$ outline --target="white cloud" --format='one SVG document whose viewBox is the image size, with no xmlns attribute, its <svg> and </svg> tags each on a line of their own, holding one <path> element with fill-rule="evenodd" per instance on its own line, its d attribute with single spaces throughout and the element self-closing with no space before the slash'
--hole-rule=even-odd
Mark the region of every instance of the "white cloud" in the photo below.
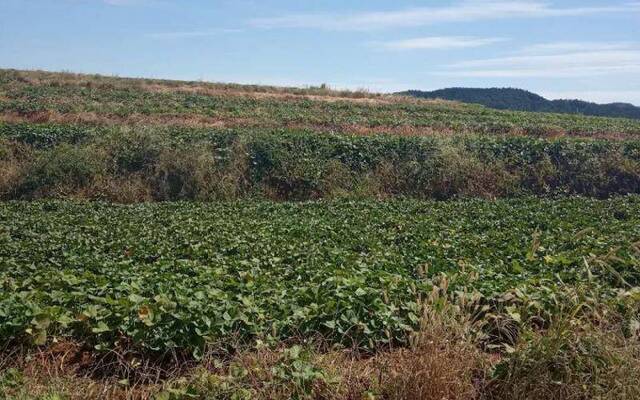
<svg viewBox="0 0 640 400">
<path fill-rule="evenodd" d="M 473 60 L 460 62 L 448 65 L 445 70 L 435 73 L 439 75 L 462 77 L 544 77 L 559 78 L 584 77 L 608 75 L 633 74 L 640 73 L 640 49 L 628 43 L 606 43 L 558 42 L 537 45 L 523 48 L 506 57 Z"/>
<path fill-rule="evenodd" d="M 548 2 L 517 0 L 513 1 L 505 0 L 481 1 L 466 1 L 447 7 L 425 7 L 402 10 L 355 13 L 346 15 L 332 14 L 304 14 L 288 15 L 269 18 L 261 18 L 250 20 L 251 25 L 264 28 L 310 28 L 332 30 L 366 30 L 397 27 L 416 26 L 445 22 L 500 19 L 509 18 L 532 18 L 595 15 L 611 13 L 640 12 L 640 2 L 603 6 L 592 6 L 565 8 L 551 6 Z"/>
<path fill-rule="evenodd" d="M 236 33 L 243 32 L 239 29 L 212 29 L 214 30 L 190 31 L 161 32 L 157 33 L 148 33 L 143 36 L 152 39 L 177 39 L 190 38 L 205 37 L 214 36 L 222 34 Z"/>
<path fill-rule="evenodd" d="M 551 43 L 538 44 L 524 47 L 518 53 L 533 55 L 538 54 L 542 55 L 547 54 L 553 54 L 559 52 L 592 51 L 604 51 L 628 49 L 633 48 L 634 44 L 631 42 L 555 42 Z"/>
<path fill-rule="evenodd" d="M 578 99 L 600 103 L 625 102 L 640 105 L 640 88 L 637 90 L 610 90 L 560 91 L 541 91 L 539 94 L 549 99 Z"/>
<path fill-rule="evenodd" d="M 483 38 L 459 36 L 434 37 L 424 37 L 393 41 L 377 42 L 372 42 L 371 46 L 388 50 L 404 50 L 427 49 L 448 49 L 463 48 L 480 47 L 507 40 L 503 38 Z"/>
</svg>

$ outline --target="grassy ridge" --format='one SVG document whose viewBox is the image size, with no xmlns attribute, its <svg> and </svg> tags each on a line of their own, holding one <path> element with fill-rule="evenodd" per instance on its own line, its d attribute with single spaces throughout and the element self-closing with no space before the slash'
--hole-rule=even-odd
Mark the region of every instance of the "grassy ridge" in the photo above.
<svg viewBox="0 0 640 400">
<path fill-rule="evenodd" d="M 145 350 L 186 349 L 200 354 L 206 344 L 223 343 L 232 337 L 248 340 L 268 336 L 278 339 L 322 335 L 331 342 L 373 349 L 384 343 L 404 342 L 419 320 L 419 298 L 430 292 L 436 280 L 446 275 L 450 290 L 489 307 L 482 312 L 509 312 L 518 322 L 547 321 L 573 297 L 570 287 L 586 287 L 589 299 L 597 302 L 616 301 L 619 291 L 639 284 L 640 198 L 622 197 L 606 201 L 584 199 L 444 202 L 344 202 L 289 204 L 250 202 L 223 204 L 174 203 L 122 206 L 60 202 L 3 203 L 0 207 L 0 264 L 4 265 L 0 275 L 0 337 L 3 341 L 29 338 L 43 344 L 49 336 L 71 337 L 108 349 L 129 345 Z"/>
<path fill-rule="evenodd" d="M 375 133 L 430 134 L 435 132 L 466 133 L 553 135 L 636 135 L 640 133 L 640 121 L 571 115 L 497 111 L 478 106 L 439 101 L 421 101 L 398 97 L 362 94 L 362 98 L 354 98 L 355 94 L 307 90 L 286 90 L 282 89 L 216 85 L 200 83 L 139 80 L 4 70 L 0 70 L 0 114 L 15 121 L 62 122 L 78 121 L 119 124 L 165 124 L 243 127 L 279 127 L 308 128 L 365 134 Z"/>
<path fill-rule="evenodd" d="M 282 200 L 300 200 L 344 196 L 374 198 L 397 196 L 445 199 L 457 196 L 506 197 L 523 195 L 576 194 L 601 197 L 640 192 L 640 165 L 637 135 L 640 130 L 639 121 L 564 115 L 504 112 L 456 103 L 413 100 L 399 97 L 349 92 L 334 92 L 325 88 L 299 89 L 114 78 L 95 76 L 2 70 L 0 74 L 0 138 L 0 199 L 28 199 L 46 197 L 101 199 L 122 202 L 189 199 L 210 200 L 255 197 Z M 589 141 L 557 140 L 547 136 L 588 136 Z"/>
</svg>

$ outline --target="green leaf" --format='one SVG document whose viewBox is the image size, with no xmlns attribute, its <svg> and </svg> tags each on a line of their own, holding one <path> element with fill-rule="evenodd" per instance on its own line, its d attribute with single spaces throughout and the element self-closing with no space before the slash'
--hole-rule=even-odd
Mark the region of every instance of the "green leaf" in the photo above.
<svg viewBox="0 0 640 400">
<path fill-rule="evenodd" d="M 110 331 L 110 329 L 108 325 L 101 321 L 93 328 L 92 327 L 92 332 L 95 333 L 102 333 Z"/>
</svg>

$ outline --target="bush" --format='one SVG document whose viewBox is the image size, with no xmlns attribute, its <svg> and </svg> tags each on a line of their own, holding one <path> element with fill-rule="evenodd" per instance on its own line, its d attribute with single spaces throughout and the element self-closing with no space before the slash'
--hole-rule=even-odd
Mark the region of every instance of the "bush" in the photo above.
<svg viewBox="0 0 640 400">
<path fill-rule="evenodd" d="M 282 200 L 304 200 L 340 196 L 374 197 L 379 198 L 398 196 L 443 199 L 458 197 L 498 198 L 525 195 L 582 195 L 598 197 L 640 192 L 640 160 L 637 143 L 588 140 L 551 140 L 519 137 L 491 138 L 477 136 L 445 138 L 405 137 L 379 135 L 365 137 L 282 130 L 269 132 L 172 129 L 158 130 L 120 128 L 96 133 L 77 144 L 63 143 L 49 147 L 30 145 L 23 142 L 11 142 L 21 146 L 20 153 L 33 156 L 4 155 L 2 161 L 5 173 L 0 183 L 3 198 L 60 196 L 81 197 L 131 201 L 137 196 L 142 200 L 171 200 L 175 199 L 200 200 L 235 199 L 252 196 Z M 121 196 L 116 188 L 122 185 L 126 186 Z M 52 190 L 56 185 L 66 190 Z"/>
<path fill-rule="evenodd" d="M 162 141 L 162 137 L 145 131 L 137 131 L 123 130 L 113 134 L 97 139 L 99 147 L 104 149 L 112 163 L 112 167 L 115 174 L 123 174 L 142 171 L 151 169 L 156 162 L 163 148 L 170 147 L 168 143 Z"/>
<path fill-rule="evenodd" d="M 0 139 L 0 199 L 10 199 L 18 197 L 18 191 L 25 178 L 27 166 L 32 163 L 33 153 L 31 146 L 5 139 Z"/>
<path fill-rule="evenodd" d="M 96 177 L 104 172 L 105 167 L 103 157 L 97 149 L 86 147 L 80 147 L 64 144 L 47 151 L 41 151 L 26 168 L 25 177 L 17 190 L 18 196 L 34 197 L 47 196 L 57 196 L 76 193 L 90 187 Z"/>
</svg>

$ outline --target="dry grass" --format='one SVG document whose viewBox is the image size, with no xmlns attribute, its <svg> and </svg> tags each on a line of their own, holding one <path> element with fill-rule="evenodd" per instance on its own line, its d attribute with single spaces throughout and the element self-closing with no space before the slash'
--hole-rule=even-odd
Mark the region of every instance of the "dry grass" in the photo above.
<svg viewBox="0 0 640 400">
<path fill-rule="evenodd" d="M 436 312 L 431 308 L 425 308 L 420 329 L 415 335 L 409 348 L 396 350 L 379 356 L 377 361 L 380 366 L 380 392 L 382 398 L 394 400 L 409 400 L 472 399 L 481 397 L 484 370 L 487 364 L 487 356 L 479 351 L 471 336 L 471 320 L 452 311 Z"/>
<path fill-rule="evenodd" d="M 78 400 L 85 399 L 144 400 L 149 399 L 160 390 L 160 385 L 139 385 L 129 386 L 121 379 L 115 376 L 102 379 L 95 379 L 91 377 L 92 371 L 92 359 L 96 356 L 83 350 L 82 346 L 72 342 L 61 342 L 52 344 L 49 348 L 35 349 L 25 349 L 19 346 L 4 351 L 0 361 L 0 399 L 28 400 L 35 399 L 59 399 Z"/>
<path fill-rule="evenodd" d="M 358 97 L 344 93 L 329 90 L 324 94 L 316 94 L 310 90 L 300 89 L 299 93 L 288 91 L 284 88 L 273 88 L 269 87 L 263 91 L 252 91 L 242 86 L 238 87 L 226 87 L 223 85 L 216 86 L 194 85 L 189 85 L 169 86 L 156 83 L 147 84 L 143 83 L 138 87 L 142 90 L 154 93 L 185 93 L 212 96 L 236 96 L 260 100 L 261 99 L 276 99 L 282 101 L 293 101 L 306 100 L 328 102 L 330 103 L 342 101 L 352 103 L 372 105 L 381 104 L 408 103 L 443 104 L 445 101 L 431 100 L 423 100 L 406 97 L 388 95 L 375 95 Z"/>
<path fill-rule="evenodd" d="M 385 134 L 411 137 L 415 136 L 442 137 L 472 135 L 478 132 L 472 127 L 467 128 L 453 129 L 449 127 L 418 126 L 403 124 L 390 126 L 380 125 L 373 126 L 361 124 L 346 123 L 338 124 L 317 124 L 292 122 L 284 123 L 280 120 L 232 117 L 211 117 L 195 114 L 147 114 L 133 113 L 125 116 L 92 112 L 84 112 L 62 113 L 50 110 L 22 114 L 6 111 L 0 112 L 0 122 L 13 123 L 44 123 L 67 124 L 84 124 L 94 126 L 164 127 L 168 126 L 190 128 L 250 128 L 273 129 L 281 128 L 305 130 L 311 130 L 321 133 L 341 133 L 364 136 Z M 542 138 L 555 139 L 570 137 L 578 137 L 595 140 L 600 139 L 616 141 L 635 140 L 638 135 L 634 133 L 616 132 L 589 132 L 585 133 L 552 130 L 534 135 Z M 520 128 L 514 128 L 504 132 L 491 134 L 496 137 L 527 136 L 532 136 Z"/>
<path fill-rule="evenodd" d="M 496 161 L 492 163 L 483 162 L 468 152 L 452 147 L 444 147 L 437 158 L 437 173 L 434 184 L 435 192 L 446 198 L 450 197 L 454 193 L 464 196 L 480 197 L 487 199 L 508 196 L 514 193 L 519 185 L 518 178 L 510 173 L 503 163 Z"/>
<path fill-rule="evenodd" d="M 150 186 L 147 177 L 141 174 L 132 174 L 123 177 L 105 176 L 99 176 L 94 180 L 90 186 L 83 190 L 76 192 L 73 197 L 84 199 L 97 199 L 126 204 L 154 201 L 153 190 Z"/>
<path fill-rule="evenodd" d="M 511 352 L 500 355 L 483 353 L 478 345 L 480 324 L 471 319 L 473 304 L 451 303 L 443 300 L 437 308 L 425 305 L 420 327 L 406 347 L 383 349 L 373 356 L 348 350 L 332 350 L 321 344 L 312 345 L 303 341 L 268 345 L 261 344 L 232 353 L 210 352 L 200 362 L 173 356 L 158 364 L 158 359 L 149 360 L 134 353 L 100 354 L 71 342 L 60 342 L 41 349 L 5 348 L 0 359 L 0 398 L 25 399 L 150 399 L 217 398 L 224 399 L 324 399 L 345 400 L 368 399 L 404 400 L 423 399 L 533 400 L 542 399 L 636 399 L 640 394 L 640 343 L 637 337 L 625 335 L 621 319 L 616 316 L 604 321 L 594 314 L 584 318 L 559 318 L 545 330 L 525 332 Z M 436 288 L 433 298 L 442 299 L 442 288 Z"/>
<path fill-rule="evenodd" d="M 0 160 L 0 199 L 5 198 L 14 198 L 16 188 L 19 187 L 23 174 L 23 170 L 20 164 L 12 160 Z"/>
<path fill-rule="evenodd" d="M 155 165 L 152 180 L 156 198 L 161 199 L 171 198 L 205 200 L 227 200 L 242 197 L 248 185 L 249 164 L 248 153 L 242 141 L 237 141 L 231 145 L 231 158 L 226 165 L 220 165 L 214 156 L 215 152 L 206 146 L 176 150 L 162 149 Z"/>
<path fill-rule="evenodd" d="M 249 97 L 258 99 L 269 98 L 275 98 L 287 101 L 306 100 L 333 102 L 342 101 L 366 104 L 384 104 L 401 103 L 424 104 L 445 104 L 452 107 L 461 107 L 461 103 L 436 99 L 423 99 L 407 96 L 400 96 L 370 92 L 366 89 L 352 90 L 336 90 L 325 85 L 317 87 L 287 87 L 206 82 L 200 81 L 181 81 L 154 79 L 126 78 L 84 74 L 38 71 L 15 71 L 11 71 L 17 81 L 35 86 L 75 86 L 102 89 L 118 89 L 133 88 L 145 91 L 159 93 L 173 93 L 178 92 L 214 96 L 224 95 Z"/>
<path fill-rule="evenodd" d="M 68 124 L 85 124 L 99 126 L 111 126 L 115 125 L 122 126 L 168 126 L 199 128 L 222 128 L 263 126 L 262 122 L 245 118 L 227 118 L 223 119 L 193 114 L 157 114 L 149 115 L 134 113 L 124 116 L 91 112 L 63 113 L 50 110 L 21 114 L 10 112 L 0 113 L 0 121 L 10 123 L 45 123 Z"/>
<path fill-rule="evenodd" d="M 29 146 L 20 143 L 4 140 L 0 140 L 0 199 L 11 198 L 15 198 L 16 194 L 16 189 L 20 187 L 26 173 L 26 167 L 29 159 L 31 159 L 33 151 Z"/>
<path fill-rule="evenodd" d="M 609 326 L 595 326 L 591 323 L 561 318 L 552 324 L 548 330 L 541 332 L 530 332 L 504 361 L 497 365 L 495 376 L 487 393 L 487 398 L 494 399 L 533 400 L 543 399 L 558 400 L 607 399 L 640 399 L 640 342 L 635 338 L 627 337 L 619 325 Z"/>
<path fill-rule="evenodd" d="M 468 134 L 474 133 L 470 130 L 462 130 L 454 131 L 449 128 L 435 128 L 427 126 L 419 127 L 408 125 L 384 126 L 371 126 L 346 123 L 342 124 L 336 124 L 286 123 L 273 119 L 257 119 L 234 117 L 221 118 L 204 116 L 196 114 L 146 114 L 132 113 L 125 116 L 92 112 L 61 113 L 56 111 L 48 110 L 21 114 L 10 112 L 0 112 L 0 122 L 13 123 L 44 123 L 67 124 L 85 124 L 94 126 L 167 127 L 165 126 L 195 128 L 251 128 L 272 129 L 281 128 L 307 130 L 313 130 L 319 133 L 336 132 L 365 136 L 383 134 L 390 134 L 402 136 L 446 136 Z"/>
</svg>

